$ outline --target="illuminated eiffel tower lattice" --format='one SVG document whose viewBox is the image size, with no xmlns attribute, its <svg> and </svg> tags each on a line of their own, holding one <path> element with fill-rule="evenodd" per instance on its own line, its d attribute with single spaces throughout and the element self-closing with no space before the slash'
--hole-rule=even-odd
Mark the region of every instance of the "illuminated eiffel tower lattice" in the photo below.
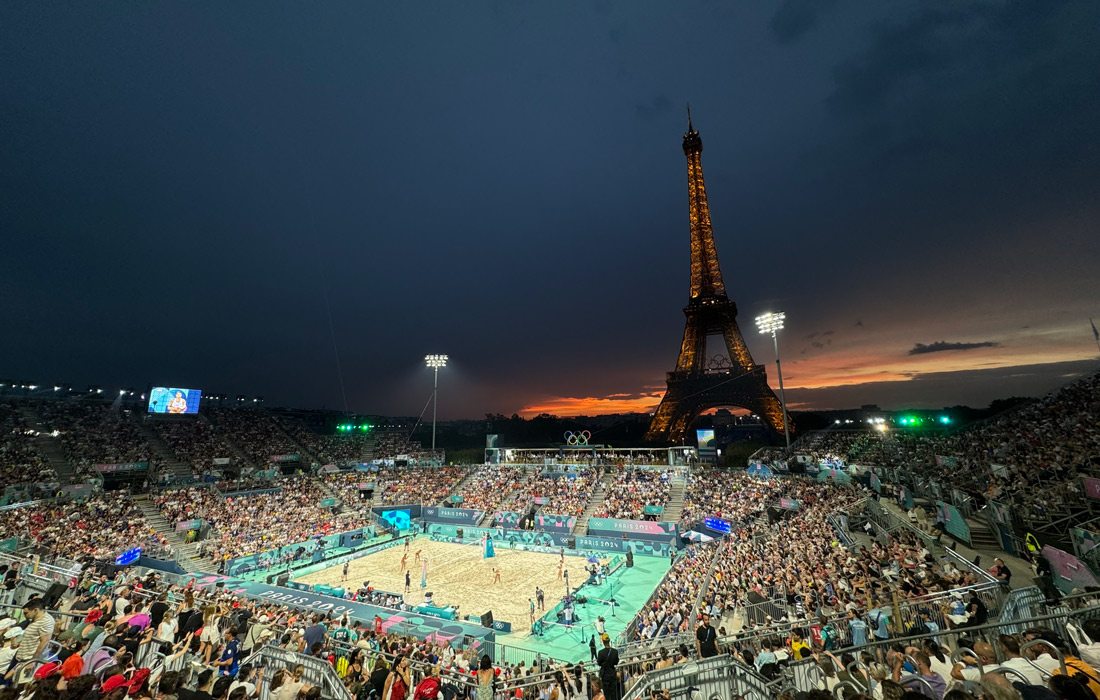
<svg viewBox="0 0 1100 700">
<path fill-rule="evenodd" d="M 727 296 L 716 250 L 701 162 L 702 140 L 692 125 L 689 112 L 688 132 L 683 136 L 683 149 L 687 160 L 689 205 L 691 261 L 690 301 L 685 309 L 686 325 L 675 370 L 667 374 L 667 390 L 651 421 L 646 436 L 648 442 L 681 444 L 692 421 L 706 410 L 722 406 L 734 406 L 747 409 L 758 415 L 774 431 L 781 434 L 783 427 L 782 406 L 768 384 L 764 365 L 755 364 L 736 322 L 737 305 Z M 729 358 L 729 362 L 715 363 L 707 358 L 707 336 L 722 336 Z"/>
</svg>

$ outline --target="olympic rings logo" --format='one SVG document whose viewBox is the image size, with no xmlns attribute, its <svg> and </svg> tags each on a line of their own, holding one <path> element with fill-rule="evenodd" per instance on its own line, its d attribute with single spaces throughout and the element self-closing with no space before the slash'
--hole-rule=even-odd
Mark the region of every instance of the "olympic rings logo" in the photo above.
<svg viewBox="0 0 1100 700">
<path fill-rule="evenodd" d="M 591 433 L 587 430 L 577 431 L 579 432 L 567 431 L 563 434 L 567 445 L 588 445 L 589 441 L 591 437 Z"/>
</svg>

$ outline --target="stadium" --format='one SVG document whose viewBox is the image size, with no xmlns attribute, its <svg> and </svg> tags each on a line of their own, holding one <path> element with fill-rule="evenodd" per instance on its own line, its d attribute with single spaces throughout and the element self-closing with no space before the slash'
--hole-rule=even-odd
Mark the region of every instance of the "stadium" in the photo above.
<svg viewBox="0 0 1100 700">
<path fill-rule="evenodd" d="M 661 449 L 561 443 L 536 449 L 509 448 L 491 435 L 483 464 L 449 465 L 445 453 L 409 443 L 407 428 L 347 429 L 338 413 L 313 426 L 290 410 L 210 405 L 182 389 L 183 410 L 173 415 L 139 395 L 108 401 L 95 392 L 56 396 L 16 386 L 4 392 L 3 564 L 16 584 L 5 595 L 13 613 L 29 598 L 41 596 L 58 624 L 44 656 L 87 654 L 88 672 L 103 674 L 129 648 L 133 664 L 174 680 L 218 656 L 233 638 L 252 669 L 302 667 L 325 697 L 346 697 L 347 660 L 409 658 L 412 683 L 429 677 L 474 692 L 479 658 L 491 658 L 500 694 L 534 693 L 560 682 L 560 668 L 587 686 L 600 678 L 594 657 L 605 639 L 619 654 L 617 673 L 626 698 L 663 690 L 765 698 L 791 690 L 863 694 L 894 680 L 903 685 L 969 682 L 967 648 L 1020 682 L 1043 684 L 1060 669 L 1088 662 L 1097 619 L 1096 532 L 1089 529 L 1097 491 L 1095 414 L 1100 378 L 1092 374 L 1047 397 L 970 426 L 946 429 L 934 418 L 876 415 L 805 433 L 787 449 L 761 448 L 741 467 L 715 467 L 705 447 Z M 201 624 L 237 633 L 206 645 L 187 635 Z M 127 622 L 106 630 L 84 610 Z"/>
<path fill-rule="evenodd" d="M 1100 330 L 1097 326 L 1100 196 L 1100 2 L 773 2 L 71 3 L 0 3 L 5 82 L 0 161 L 0 700 L 1100 700 Z"/>
</svg>

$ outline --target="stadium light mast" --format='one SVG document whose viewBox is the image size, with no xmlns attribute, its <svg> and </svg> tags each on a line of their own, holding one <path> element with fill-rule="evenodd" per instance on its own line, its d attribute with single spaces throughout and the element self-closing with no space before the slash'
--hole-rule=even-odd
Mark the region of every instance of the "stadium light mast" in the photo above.
<svg viewBox="0 0 1100 700">
<path fill-rule="evenodd" d="M 783 424 L 786 447 L 789 452 L 790 444 L 787 412 L 778 341 L 778 331 L 784 328 L 785 312 L 769 312 L 758 316 L 755 320 L 758 329 L 761 334 L 770 334 L 773 339 L 783 415 Z"/>
<path fill-rule="evenodd" d="M 434 374 L 433 393 L 433 412 L 432 435 L 432 451 L 435 452 L 436 444 L 436 425 L 438 398 L 438 373 L 440 368 L 445 367 L 449 358 L 446 354 L 430 354 L 425 356 L 425 362 L 428 367 L 433 369 Z"/>
</svg>

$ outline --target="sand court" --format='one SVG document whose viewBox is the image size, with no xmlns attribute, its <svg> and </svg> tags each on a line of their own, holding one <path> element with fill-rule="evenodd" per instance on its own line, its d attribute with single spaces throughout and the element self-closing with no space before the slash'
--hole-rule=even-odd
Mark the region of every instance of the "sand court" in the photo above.
<svg viewBox="0 0 1100 700">
<path fill-rule="evenodd" d="M 513 623 L 512 635 L 523 637 L 530 633 L 528 598 L 534 598 L 536 586 L 543 589 L 547 611 L 559 602 L 565 592 L 564 581 L 557 578 L 560 555 L 508 549 L 507 544 L 495 546 L 495 558 L 484 559 L 481 544 L 466 545 L 432 541 L 424 536 L 411 541 L 407 558 L 411 581 L 410 593 L 404 598 L 409 605 L 422 605 L 425 591 L 433 592 L 433 604 L 440 607 L 459 606 L 459 616 L 480 615 L 491 609 L 494 619 Z M 401 568 L 401 559 L 406 553 L 404 546 L 400 545 L 350 561 L 347 583 L 342 582 L 342 564 L 294 579 L 303 583 L 359 588 L 366 579 L 374 589 L 402 594 L 405 587 L 405 570 Z M 574 588 L 589 578 L 583 567 L 589 564 L 585 558 L 566 554 L 564 567 Z M 417 549 L 427 561 L 427 588 L 420 588 L 421 564 L 414 559 Z M 500 571 L 500 583 L 494 583 L 494 567 Z"/>
</svg>

